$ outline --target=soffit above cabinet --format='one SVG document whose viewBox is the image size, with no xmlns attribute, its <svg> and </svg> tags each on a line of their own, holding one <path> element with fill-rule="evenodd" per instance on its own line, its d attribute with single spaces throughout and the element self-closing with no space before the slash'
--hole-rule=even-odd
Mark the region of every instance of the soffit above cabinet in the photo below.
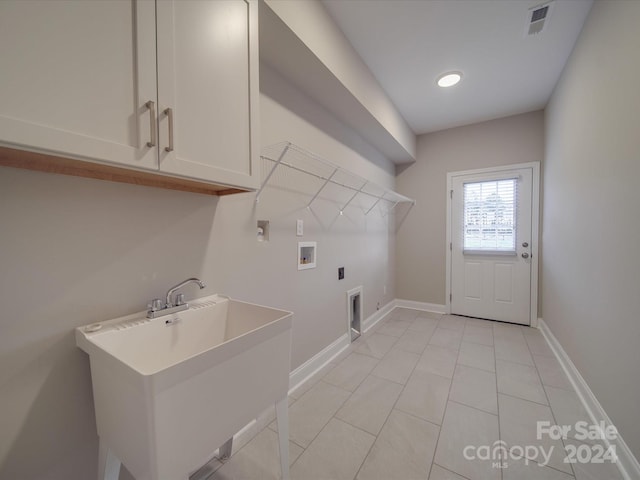
<svg viewBox="0 0 640 480">
<path fill-rule="evenodd" d="M 395 164 L 411 163 L 415 161 L 415 136 L 396 111 L 387 108 L 385 118 L 379 113 L 373 114 L 375 98 L 366 99 L 364 103 L 355 96 L 344 83 L 345 78 L 339 78 L 315 52 L 287 24 L 270 6 L 277 7 L 277 2 L 260 2 L 260 29 L 259 27 L 260 60 L 278 72 L 294 85 L 346 124 L 351 127 Z M 375 94 L 386 95 L 381 89 Z"/>
</svg>

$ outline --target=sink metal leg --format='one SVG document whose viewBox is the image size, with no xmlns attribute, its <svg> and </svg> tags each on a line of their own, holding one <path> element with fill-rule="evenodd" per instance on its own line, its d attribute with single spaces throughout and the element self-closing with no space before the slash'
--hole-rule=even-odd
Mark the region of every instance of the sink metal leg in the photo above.
<svg viewBox="0 0 640 480">
<path fill-rule="evenodd" d="M 288 410 L 288 398 L 286 396 L 275 404 L 276 410 L 278 431 L 279 443 L 279 452 L 280 456 L 281 476 L 282 480 L 289 480 L 289 433 Z"/>
<path fill-rule="evenodd" d="M 224 443 L 219 449 L 219 452 L 218 457 L 220 461 L 224 462 L 228 460 L 231 456 L 232 452 L 233 441 L 233 437 L 232 437 Z"/>
<path fill-rule="evenodd" d="M 108 445 L 101 439 L 99 439 L 99 448 L 98 471 L 98 480 L 118 480 L 120 471 L 121 462 L 108 447 Z"/>
</svg>

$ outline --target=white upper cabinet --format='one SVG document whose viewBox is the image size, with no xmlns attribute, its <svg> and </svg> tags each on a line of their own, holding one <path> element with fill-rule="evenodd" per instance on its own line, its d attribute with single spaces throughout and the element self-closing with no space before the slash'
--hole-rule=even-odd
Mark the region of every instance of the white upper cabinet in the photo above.
<svg viewBox="0 0 640 480">
<path fill-rule="evenodd" d="M 220 183 L 255 188 L 259 186 L 256 171 L 257 144 L 256 140 L 257 124 L 252 125 L 251 118 L 259 118 L 250 111 L 258 105 L 258 91 L 257 4 L 242 0 L 191 1 L 179 0 L 173 1 L 159 0 L 157 4 L 158 54 L 158 79 L 160 158 L 160 171 L 202 179 L 214 180 Z"/>
<path fill-rule="evenodd" d="M 79 159 L 99 160 L 146 169 L 157 169 L 157 149 L 146 146 L 151 138 L 151 112 L 144 104 L 149 100 L 156 101 L 155 47 L 155 6 L 153 2 L 107 1 L 29 1 L 1 0 L 0 8 L 0 142 L 6 146 L 27 149 Z"/>
<path fill-rule="evenodd" d="M 201 181 L 245 188 L 257 188 L 257 127 L 258 85 L 257 2 L 243 0 L 156 0 L 33 1 L 0 0 L 0 145 L 76 159 L 148 170 Z"/>
</svg>

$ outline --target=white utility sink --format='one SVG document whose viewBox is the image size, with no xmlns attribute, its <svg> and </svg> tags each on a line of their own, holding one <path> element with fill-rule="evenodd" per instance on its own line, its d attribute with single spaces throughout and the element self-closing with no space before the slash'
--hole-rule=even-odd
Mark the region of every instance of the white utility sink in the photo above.
<svg viewBox="0 0 640 480">
<path fill-rule="evenodd" d="M 278 419 L 280 455 L 283 477 L 288 479 L 288 439 L 287 396 L 289 381 L 292 316 L 291 312 L 250 304 L 215 295 L 191 302 L 188 310 L 148 320 L 144 312 L 75 329 L 77 346 L 89 354 L 98 434 L 100 439 L 99 479 L 116 478 L 121 461 L 137 480 L 183 480 L 209 460 L 219 446 L 224 453 L 230 453 L 230 438 L 269 406 L 275 403 Z"/>
</svg>

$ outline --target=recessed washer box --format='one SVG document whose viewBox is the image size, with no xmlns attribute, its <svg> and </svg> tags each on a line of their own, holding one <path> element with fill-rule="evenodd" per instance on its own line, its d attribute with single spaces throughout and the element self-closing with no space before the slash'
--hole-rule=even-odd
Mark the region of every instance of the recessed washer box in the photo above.
<svg viewBox="0 0 640 480">
<path fill-rule="evenodd" d="M 298 242 L 298 270 L 302 270 L 314 268 L 316 267 L 317 242 Z"/>
</svg>

